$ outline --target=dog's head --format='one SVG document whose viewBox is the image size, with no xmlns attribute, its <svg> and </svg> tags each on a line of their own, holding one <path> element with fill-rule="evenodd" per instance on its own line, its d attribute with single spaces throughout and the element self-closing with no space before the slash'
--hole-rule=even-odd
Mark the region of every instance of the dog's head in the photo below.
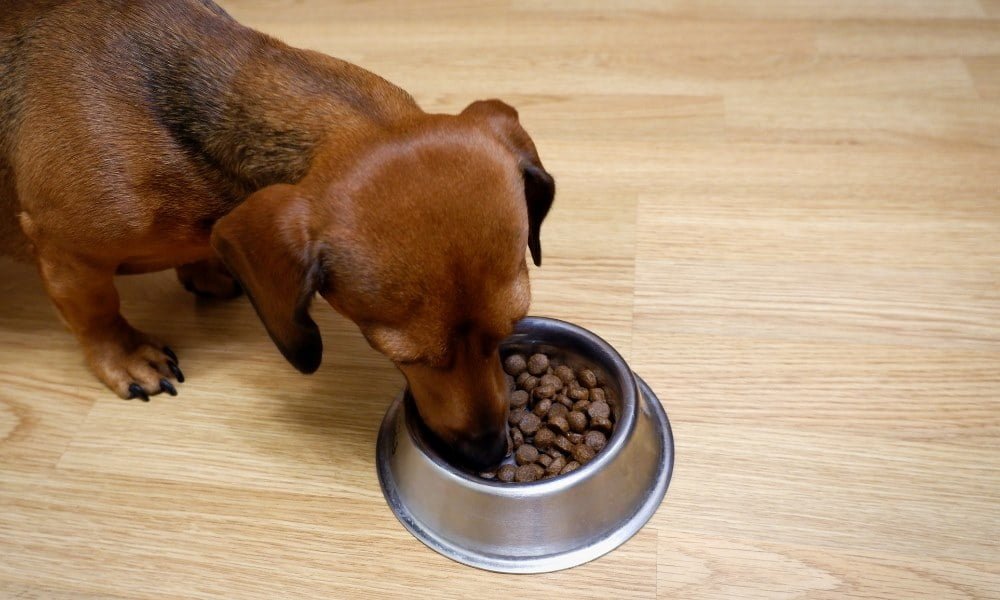
<svg viewBox="0 0 1000 600">
<path fill-rule="evenodd" d="M 244 287 L 275 344 L 295 367 L 308 374 L 318 369 L 323 343 L 308 308 L 317 291 L 333 308 L 356 323 L 372 347 L 389 357 L 406 376 L 422 421 L 472 467 L 484 467 L 499 462 L 507 448 L 507 390 L 497 346 L 529 308 L 530 294 L 525 249 L 527 245 L 536 265 L 541 264 L 540 226 L 554 198 L 554 181 L 542 166 L 532 142 L 519 124 L 515 110 L 498 101 L 475 102 L 458 116 L 430 116 L 367 146 L 321 185 L 277 185 L 262 189 L 217 223 L 212 234 L 212 246 Z"/>
</svg>

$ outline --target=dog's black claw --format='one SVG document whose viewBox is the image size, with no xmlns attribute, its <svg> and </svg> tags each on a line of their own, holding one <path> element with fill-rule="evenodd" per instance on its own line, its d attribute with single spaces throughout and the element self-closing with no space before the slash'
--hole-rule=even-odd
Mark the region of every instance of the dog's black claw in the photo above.
<svg viewBox="0 0 1000 600">
<path fill-rule="evenodd" d="M 129 399 L 135 398 L 139 398 L 146 402 L 150 401 L 149 400 L 149 396 L 140 385 L 136 383 L 129 384 L 129 390 L 130 394 Z"/>
<path fill-rule="evenodd" d="M 168 365 L 174 376 L 179 383 L 182 383 L 186 380 L 182 372 L 175 362 L 168 362 Z"/>
<path fill-rule="evenodd" d="M 161 391 L 166 392 L 172 396 L 176 396 L 177 392 L 174 386 L 166 379 L 161 379 L 160 382 Z"/>
<path fill-rule="evenodd" d="M 179 359 L 173 350 L 166 346 L 161 350 L 175 363 L 179 363 Z"/>
</svg>

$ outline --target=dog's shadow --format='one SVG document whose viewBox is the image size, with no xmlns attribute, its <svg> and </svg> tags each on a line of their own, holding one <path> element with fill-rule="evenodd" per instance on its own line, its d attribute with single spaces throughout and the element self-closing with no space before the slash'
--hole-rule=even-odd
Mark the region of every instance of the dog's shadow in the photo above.
<svg viewBox="0 0 1000 600">
<path fill-rule="evenodd" d="M 336 314 L 320 298 L 311 311 L 321 330 L 326 348 L 322 367 L 313 375 L 300 375 L 280 356 L 245 296 L 231 300 L 197 299 L 181 287 L 172 271 L 156 273 L 118 277 L 115 282 L 121 298 L 122 314 L 136 327 L 168 342 L 179 355 L 189 382 L 216 382 L 253 395 L 255 401 L 269 407 L 273 427 L 286 427 L 298 437 L 297 454 L 323 456 L 347 454 L 370 460 L 373 441 L 386 406 L 403 386 L 403 378 L 391 363 L 371 349 L 354 324 Z M 0 258 L 0 334 L 11 334 L 30 344 L 59 344 L 63 353 L 79 354 L 75 340 L 58 318 L 33 266 Z M 16 365 L 16 355 L 6 368 L 29 370 L 36 365 Z M 180 388 L 181 395 L 195 393 L 190 383 Z M 256 444 L 256 436 L 248 435 L 245 441 Z M 111 394 L 101 387 L 97 394 Z M 82 367 L 82 353 L 79 362 L 73 368 Z"/>
</svg>

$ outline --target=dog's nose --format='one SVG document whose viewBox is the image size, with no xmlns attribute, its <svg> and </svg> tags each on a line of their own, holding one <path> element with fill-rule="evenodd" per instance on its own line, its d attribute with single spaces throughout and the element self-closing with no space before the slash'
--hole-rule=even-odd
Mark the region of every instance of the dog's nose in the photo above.
<svg viewBox="0 0 1000 600">
<path fill-rule="evenodd" d="M 506 424 L 503 427 L 467 438 L 458 440 L 455 444 L 455 449 L 462 461 L 469 467 L 475 470 L 483 470 L 497 465 L 508 455 L 511 444 Z"/>
</svg>

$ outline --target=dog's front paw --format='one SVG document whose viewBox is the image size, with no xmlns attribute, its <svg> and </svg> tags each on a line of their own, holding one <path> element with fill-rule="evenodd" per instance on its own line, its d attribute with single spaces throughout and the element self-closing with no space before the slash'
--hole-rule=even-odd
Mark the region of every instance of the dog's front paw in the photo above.
<svg viewBox="0 0 1000 600">
<path fill-rule="evenodd" d="M 100 380 L 121 397 L 125 399 L 138 398 L 148 402 L 150 396 L 165 392 L 173 396 L 178 394 L 174 382 L 183 383 L 184 376 L 178 365 L 177 356 L 170 348 L 138 331 L 132 329 L 109 339 L 84 341 L 88 364 Z"/>
<path fill-rule="evenodd" d="M 176 268 L 177 277 L 186 290 L 198 296 L 211 298 L 226 299 L 237 297 L 241 294 L 242 288 L 218 259 L 209 259 L 181 266 Z"/>
</svg>

